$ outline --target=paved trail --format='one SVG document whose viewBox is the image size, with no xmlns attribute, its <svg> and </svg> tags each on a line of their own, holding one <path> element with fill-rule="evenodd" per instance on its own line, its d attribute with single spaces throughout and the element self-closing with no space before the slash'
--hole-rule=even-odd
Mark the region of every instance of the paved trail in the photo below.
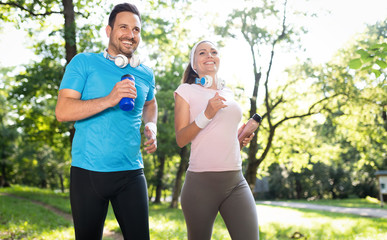
<svg viewBox="0 0 387 240">
<path fill-rule="evenodd" d="M 312 204 L 304 203 L 293 203 L 289 202 L 273 201 L 258 201 L 255 203 L 259 204 L 272 205 L 288 207 L 297 208 L 303 208 L 319 210 L 334 212 L 343 213 L 354 214 L 366 217 L 387 218 L 387 211 L 386 209 L 368 208 L 357 208 L 339 207 L 323 205 Z"/>
</svg>

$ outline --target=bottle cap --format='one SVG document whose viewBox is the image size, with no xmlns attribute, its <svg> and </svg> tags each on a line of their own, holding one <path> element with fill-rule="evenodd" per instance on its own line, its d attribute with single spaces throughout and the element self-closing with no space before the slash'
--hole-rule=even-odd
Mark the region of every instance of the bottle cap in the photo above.
<svg viewBox="0 0 387 240">
<path fill-rule="evenodd" d="M 135 77 L 130 74 L 126 74 L 121 77 L 121 81 L 125 79 L 134 80 L 132 81 L 136 80 L 133 78 Z"/>
<path fill-rule="evenodd" d="M 252 116 L 252 117 L 256 122 L 261 123 L 262 119 L 262 117 L 258 114 L 257 113 Z"/>
</svg>

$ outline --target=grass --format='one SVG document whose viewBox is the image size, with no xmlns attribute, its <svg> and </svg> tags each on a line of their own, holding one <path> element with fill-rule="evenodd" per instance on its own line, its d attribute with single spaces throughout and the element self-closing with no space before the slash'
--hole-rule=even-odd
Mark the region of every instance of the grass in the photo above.
<svg viewBox="0 0 387 240">
<path fill-rule="evenodd" d="M 44 189 L 16 185 L 9 188 L 0 188 L 0 192 L 12 194 L 20 197 L 41 202 L 55 207 L 61 210 L 66 213 L 71 213 L 71 208 L 69 202 L 69 197 L 68 193 L 61 193 L 50 191 L 52 190 Z"/>
<path fill-rule="evenodd" d="M 323 211 L 303 209 L 295 209 L 284 207 L 262 205 L 258 204 L 257 208 L 260 227 L 260 239 L 291 239 L 292 236 L 310 240 L 315 239 L 349 239 L 365 240 L 372 239 L 387 239 L 387 219 L 362 217 L 348 214 L 332 213 Z M 57 193 L 47 190 L 18 186 L 10 188 L 0 188 L 0 193 L 5 192 L 25 198 L 21 199 L 0 194 L 0 239 L 74 239 L 72 223 L 66 220 L 41 206 L 37 205 L 26 199 L 35 200 L 49 204 L 70 214 L 68 194 Z M 167 204 L 150 204 L 150 232 L 152 240 L 186 240 L 186 229 L 183 215 L 181 209 L 170 209 Z M 345 200 L 331 200 L 313 201 L 313 203 L 319 204 L 350 207 L 381 207 L 370 199 L 347 199 Z M 226 240 L 230 239 L 222 218 L 218 216 L 214 225 L 213 240 Z M 118 224 L 110 207 L 105 225 L 108 229 L 120 232 Z"/>
<path fill-rule="evenodd" d="M 172 209 L 168 208 L 169 204 L 163 203 L 165 204 L 156 205 L 152 204 L 150 207 L 150 222 L 151 230 L 150 228 L 151 239 L 159 239 L 178 240 L 187 239 L 186 234 L 186 227 L 183 214 L 181 209 Z M 222 218 L 218 215 L 215 221 L 214 226 L 213 239 L 228 239 L 229 237 L 228 233 Z"/>
<path fill-rule="evenodd" d="M 57 215 L 41 206 L 34 204 L 27 200 L 20 199 L 7 196 L 0 196 L 0 239 L 71 239 L 73 235 L 73 228 L 71 223 L 62 218 L 59 219 Z"/>
</svg>

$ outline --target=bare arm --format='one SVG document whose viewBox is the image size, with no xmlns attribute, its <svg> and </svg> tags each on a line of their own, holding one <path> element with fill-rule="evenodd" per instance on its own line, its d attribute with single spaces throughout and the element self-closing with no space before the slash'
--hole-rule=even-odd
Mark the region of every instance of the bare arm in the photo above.
<svg viewBox="0 0 387 240">
<path fill-rule="evenodd" d="M 153 100 L 147 101 L 145 102 L 143 110 L 143 119 L 145 124 L 149 122 L 157 123 L 157 114 L 158 108 L 156 98 L 151 99 Z"/>
<path fill-rule="evenodd" d="M 179 147 L 183 147 L 192 141 L 193 137 L 194 139 L 200 131 L 201 129 L 194 123 L 196 122 L 189 123 L 190 119 L 189 104 L 178 94 L 176 94 L 175 99 L 175 129 L 176 141 Z"/>
<path fill-rule="evenodd" d="M 112 91 L 107 96 L 100 98 L 88 100 L 81 100 L 81 93 L 77 91 L 70 89 L 64 89 L 60 90 L 58 95 L 58 99 L 55 112 L 58 121 L 75 121 L 87 118 L 92 116 L 110 107 L 114 106 L 124 97 L 137 98 L 136 89 L 133 82 L 129 80 L 125 80 L 117 83 L 114 87 Z"/>
</svg>

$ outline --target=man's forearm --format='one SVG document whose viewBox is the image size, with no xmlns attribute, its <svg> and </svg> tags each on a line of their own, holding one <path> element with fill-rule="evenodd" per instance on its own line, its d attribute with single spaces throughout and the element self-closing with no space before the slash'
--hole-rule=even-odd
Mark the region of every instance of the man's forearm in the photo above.
<svg viewBox="0 0 387 240">
<path fill-rule="evenodd" d="M 156 124 L 157 122 L 157 114 L 158 108 L 156 98 L 155 98 L 150 101 L 145 103 L 143 110 L 143 117 L 144 123 L 152 122 Z"/>
<path fill-rule="evenodd" d="M 65 97 L 62 98 L 58 97 L 58 102 L 56 108 L 56 117 L 58 121 L 75 121 L 84 119 L 92 116 L 103 111 L 104 110 L 110 107 L 107 101 L 103 98 L 94 99 L 90 100 L 83 100 Z"/>
</svg>

